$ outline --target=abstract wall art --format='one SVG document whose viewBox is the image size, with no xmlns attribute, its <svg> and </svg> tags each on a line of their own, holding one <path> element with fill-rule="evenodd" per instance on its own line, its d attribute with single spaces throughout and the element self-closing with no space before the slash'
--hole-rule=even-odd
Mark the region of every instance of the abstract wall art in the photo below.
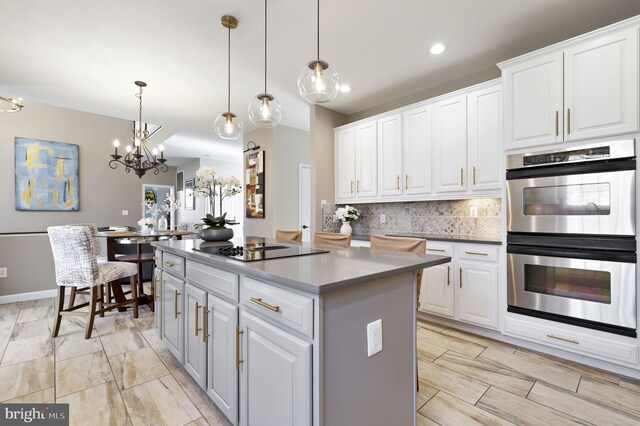
<svg viewBox="0 0 640 426">
<path fill-rule="evenodd" d="M 245 200 L 246 218 L 255 219 L 261 219 L 265 218 L 265 150 L 255 150 L 245 154 Z"/>
<path fill-rule="evenodd" d="M 79 145 L 15 137 L 15 209 L 21 211 L 79 211 Z"/>
</svg>

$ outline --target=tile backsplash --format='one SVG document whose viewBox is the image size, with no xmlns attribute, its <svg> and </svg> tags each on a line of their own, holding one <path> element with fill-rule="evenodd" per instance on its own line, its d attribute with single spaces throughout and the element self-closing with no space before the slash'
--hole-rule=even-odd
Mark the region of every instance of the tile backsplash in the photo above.
<svg viewBox="0 0 640 426">
<path fill-rule="evenodd" d="M 386 203 L 359 204 L 353 205 L 361 211 L 361 218 L 352 224 L 354 234 L 365 234 L 412 233 L 453 234 L 475 236 L 499 236 L 501 232 L 501 198 L 487 199 Z M 342 222 L 334 222 L 333 217 L 336 208 L 344 205 L 326 204 L 322 207 L 324 232 L 338 232 Z M 471 217 L 470 212 L 472 207 L 477 207 L 477 217 Z M 385 215 L 385 223 L 381 223 L 380 218 L 381 213 Z"/>
</svg>

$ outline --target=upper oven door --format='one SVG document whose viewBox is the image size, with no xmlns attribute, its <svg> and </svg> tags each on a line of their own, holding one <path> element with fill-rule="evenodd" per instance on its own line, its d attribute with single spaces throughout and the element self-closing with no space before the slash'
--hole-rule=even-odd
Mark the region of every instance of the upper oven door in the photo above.
<svg viewBox="0 0 640 426">
<path fill-rule="evenodd" d="M 508 232 L 602 235 L 635 236 L 635 160 L 590 164 L 549 167 L 537 170 L 529 169 L 511 171 L 507 172 Z"/>
</svg>

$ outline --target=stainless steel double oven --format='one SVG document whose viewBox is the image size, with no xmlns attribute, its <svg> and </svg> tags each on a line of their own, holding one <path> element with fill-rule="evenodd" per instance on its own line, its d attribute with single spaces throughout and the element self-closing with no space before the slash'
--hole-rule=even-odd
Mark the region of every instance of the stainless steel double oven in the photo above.
<svg viewBox="0 0 640 426">
<path fill-rule="evenodd" d="M 595 143 L 583 146 L 507 156 L 508 235 L 507 239 L 508 311 L 635 337 L 636 333 L 636 175 L 635 139 Z"/>
</svg>

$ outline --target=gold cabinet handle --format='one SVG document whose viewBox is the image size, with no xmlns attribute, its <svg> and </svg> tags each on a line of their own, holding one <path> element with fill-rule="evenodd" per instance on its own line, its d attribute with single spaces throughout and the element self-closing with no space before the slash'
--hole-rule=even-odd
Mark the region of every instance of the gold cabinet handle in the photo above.
<svg viewBox="0 0 640 426">
<path fill-rule="evenodd" d="M 408 184 L 408 180 L 409 178 L 407 173 L 405 176 L 405 190 L 408 190 L 409 189 Z"/>
<path fill-rule="evenodd" d="M 487 253 L 477 252 L 473 252 L 465 251 L 465 254 L 474 255 L 484 256 L 488 256 L 488 254 Z"/>
<path fill-rule="evenodd" d="M 240 366 L 240 364 L 244 363 L 244 360 L 240 358 L 240 337 L 244 332 L 238 325 L 236 328 L 236 370 L 239 370 Z"/>
<path fill-rule="evenodd" d="M 174 263 L 166 261 L 164 261 L 163 264 L 164 266 L 169 267 L 174 267 L 175 265 Z"/>
<path fill-rule="evenodd" d="M 200 307 L 201 308 L 205 308 L 202 306 L 200 306 L 198 302 L 196 302 L 195 307 L 196 311 L 195 316 L 195 336 L 198 336 L 199 331 L 203 330 L 200 328 L 199 327 L 198 315 Z"/>
<path fill-rule="evenodd" d="M 353 194 L 353 182 L 351 179 L 350 184 L 350 193 Z"/>
<path fill-rule="evenodd" d="M 462 288 L 463 284 L 463 278 L 462 280 L 463 275 L 463 271 L 461 267 L 459 270 L 459 288 Z"/>
<path fill-rule="evenodd" d="M 476 168 L 477 167 L 473 166 L 473 184 L 475 187 L 476 183 Z"/>
<path fill-rule="evenodd" d="M 251 301 L 274 312 L 280 312 L 280 308 L 277 304 L 276 306 L 263 302 L 261 298 L 255 298 L 251 297 L 250 300 Z"/>
<path fill-rule="evenodd" d="M 158 276 L 154 277 L 154 301 L 158 301 L 160 298 L 160 296 L 158 292 Z"/>
<path fill-rule="evenodd" d="M 558 340 L 570 343 L 579 345 L 580 344 L 579 341 L 571 339 L 561 337 L 553 335 L 554 334 L 547 334 L 547 337 Z"/>
<path fill-rule="evenodd" d="M 460 183 L 462 187 L 464 184 L 464 170 L 462 167 L 460 170 Z"/>
<path fill-rule="evenodd" d="M 431 248 L 427 248 L 427 251 L 440 252 L 445 252 L 445 250 L 443 249 L 437 249 Z"/>
<path fill-rule="evenodd" d="M 449 266 L 447 266 L 447 286 L 450 286 L 450 281 L 451 283 L 450 277 L 451 267 Z"/>
<path fill-rule="evenodd" d="M 571 112 L 569 107 L 567 110 L 567 134 L 570 134 L 571 130 Z"/>
<path fill-rule="evenodd" d="M 208 324 L 208 320 L 209 314 L 211 311 L 206 309 L 203 305 L 203 328 L 202 339 L 203 343 L 206 343 L 209 336 L 208 329 L 209 329 Z"/>
<path fill-rule="evenodd" d="M 559 134 L 559 112 L 560 111 L 556 110 L 555 115 L 555 128 L 556 136 L 560 135 Z"/>
<path fill-rule="evenodd" d="M 359 180 L 356 180 L 356 193 L 359 193 L 360 192 L 359 187 Z"/>
<path fill-rule="evenodd" d="M 178 296 L 182 295 L 181 294 L 178 290 L 175 290 L 174 305 L 174 319 L 177 319 L 180 313 L 178 310 Z"/>
<path fill-rule="evenodd" d="M 400 190 L 400 177 L 401 176 L 397 175 L 397 190 Z"/>
</svg>

